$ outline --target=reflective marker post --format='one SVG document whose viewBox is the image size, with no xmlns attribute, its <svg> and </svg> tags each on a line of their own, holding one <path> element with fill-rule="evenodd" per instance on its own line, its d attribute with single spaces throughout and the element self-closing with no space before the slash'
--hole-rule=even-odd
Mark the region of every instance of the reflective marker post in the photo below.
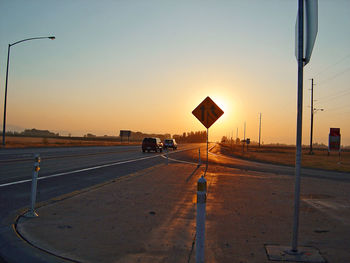
<svg viewBox="0 0 350 263">
<path fill-rule="evenodd" d="M 201 161 L 200 148 L 199 149 L 199 156 L 198 163 L 198 167 L 201 166 Z"/>
<path fill-rule="evenodd" d="M 204 256 L 205 236 L 205 227 L 206 207 L 207 187 L 207 183 L 206 179 L 202 176 L 200 177 L 198 181 L 197 186 L 197 205 L 196 226 L 196 263 L 204 263 Z"/>
<path fill-rule="evenodd" d="M 35 156 L 35 160 L 33 173 L 32 178 L 31 197 L 30 210 L 24 215 L 27 217 L 37 217 L 38 215 L 35 211 L 36 196 L 37 188 L 37 183 L 38 173 L 40 169 L 40 164 L 41 160 L 39 155 L 37 153 Z"/>
<path fill-rule="evenodd" d="M 166 152 L 167 164 L 167 166 L 169 162 L 168 155 L 168 147 L 166 147 Z"/>
</svg>

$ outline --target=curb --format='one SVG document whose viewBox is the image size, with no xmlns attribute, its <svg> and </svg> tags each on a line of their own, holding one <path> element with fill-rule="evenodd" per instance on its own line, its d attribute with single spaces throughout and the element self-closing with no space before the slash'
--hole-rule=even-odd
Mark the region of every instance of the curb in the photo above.
<svg viewBox="0 0 350 263">
<path fill-rule="evenodd" d="M 39 250 L 31 246 L 30 246 L 17 235 L 15 230 L 12 225 L 10 226 L 5 226 L 1 227 L 0 253 L 3 258 L 6 262 L 17 263 L 21 263 L 25 262 L 30 263 L 45 263 L 49 262 L 56 263 L 70 262 L 62 259 L 59 259 L 55 256 L 50 255 Z"/>
<path fill-rule="evenodd" d="M 22 262 L 31 263 L 65 263 L 72 262 L 79 263 L 80 261 L 67 258 L 42 249 L 34 245 L 17 231 L 17 225 L 22 217 L 28 210 L 28 208 L 23 208 L 15 211 L 4 220 L 0 227 L 0 257 L 8 263 L 24 263 Z M 110 184 L 129 179 L 129 178 L 143 175 L 145 171 L 150 170 L 163 165 L 161 164 L 142 170 L 143 174 L 139 174 L 141 171 L 117 178 L 89 187 L 56 197 L 49 199 L 49 200 L 37 203 L 36 209 L 72 198 L 78 195 L 89 192 Z"/>
</svg>

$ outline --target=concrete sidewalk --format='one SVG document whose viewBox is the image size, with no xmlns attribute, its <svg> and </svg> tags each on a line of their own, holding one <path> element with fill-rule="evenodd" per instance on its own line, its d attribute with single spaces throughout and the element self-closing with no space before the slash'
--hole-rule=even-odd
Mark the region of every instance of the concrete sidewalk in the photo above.
<svg viewBox="0 0 350 263">
<path fill-rule="evenodd" d="M 195 262 L 194 237 L 195 239 L 196 181 L 203 171 L 194 166 L 185 164 L 169 164 L 156 166 L 116 180 L 46 204 L 36 210 L 40 217 L 34 218 L 19 217 L 17 228 L 18 233 L 28 242 L 41 250 L 61 257 L 63 263 L 69 260 L 77 262 Z M 207 176 L 208 186 L 206 233 L 206 262 L 269 262 L 265 249 L 265 244 L 290 245 L 292 226 L 294 177 L 251 172 L 217 166 L 210 166 Z M 350 241 L 349 184 L 303 177 L 299 242 L 300 246 L 312 246 L 319 249 L 322 256 L 329 262 L 350 262 Z"/>
</svg>

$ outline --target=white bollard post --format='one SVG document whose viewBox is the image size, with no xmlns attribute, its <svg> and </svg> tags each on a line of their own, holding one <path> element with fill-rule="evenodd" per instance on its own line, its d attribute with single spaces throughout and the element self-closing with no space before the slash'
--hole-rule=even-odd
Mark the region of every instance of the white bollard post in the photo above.
<svg viewBox="0 0 350 263">
<path fill-rule="evenodd" d="M 41 160 L 39 155 L 37 153 L 35 156 L 35 160 L 33 173 L 32 178 L 31 197 L 30 210 L 24 215 L 27 217 L 37 217 L 38 215 L 35 211 L 36 196 L 37 188 L 37 181 L 38 173 L 40 169 L 40 162 Z"/>
<path fill-rule="evenodd" d="M 168 155 L 168 148 L 167 146 L 166 151 L 167 164 L 167 166 L 169 162 Z"/>
<path fill-rule="evenodd" d="M 197 205 L 196 226 L 196 263 L 204 263 L 204 257 L 205 237 L 205 227 L 206 207 L 207 187 L 207 183 L 205 177 L 201 176 L 198 181 L 197 186 Z"/>
<path fill-rule="evenodd" d="M 201 161 L 200 148 L 199 149 L 199 156 L 198 163 L 198 167 L 201 166 Z"/>
</svg>

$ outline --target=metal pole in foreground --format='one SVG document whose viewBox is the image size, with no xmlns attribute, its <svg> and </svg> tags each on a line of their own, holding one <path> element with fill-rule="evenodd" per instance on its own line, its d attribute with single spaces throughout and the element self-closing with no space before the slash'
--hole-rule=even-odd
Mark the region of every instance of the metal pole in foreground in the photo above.
<svg viewBox="0 0 350 263">
<path fill-rule="evenodd" d="M 6 124 L 6 115 L 7 97 L 7 91 L 8 73 L 9 65 L 10 49 L 11 45 L 9 43 L 8 48 L 7 65 L 6 71 L 5 88 L 4 106 L 3 126 L 2 145 L 5 146 L 5 142 Z"/>
<path fill-rule="evenodd" d="M 298 0 L 298 9 L 299 7 L 298 16 L 298 90 L 297 113 L 297 127 L 296 150 L 295 175 L 295 179 L 294 210 L 293 233 L 292 242 L 292 252 L 297 254 L 298 240 L 299 216 L 300 192 L 300 185 L 301 163 L 301 152 L 302 130 L 302 120 L 303 98 L 303 65 L 304 67 L 303 52 L 304 49 L 303 44 L 303 32 L 304 20 L 303 22 L 304 14 L 304 0 Z"/>
<path fill-rule="evenodd" d="M 206 207 L 207 187 L 207 183 L 205 177 L 201 176 L 198 181 L 197 186 L 197 205 L 196 226 L 196 263 L 204 263 L 204 259 L 205 233 L 205 227 Z"/>
<path fill-rule="evenodd" d="M 36 196 L 37 188 L 37 183 L 38 173 L 40 169 L 40 162 L 41 160 L 39 154 L 35 155 L 35 160 L 33 174 L 32 178 L 31 197 L 30 210 L 24 215 L 27 217 L 37 217 L 38 215 L 35 211 Z"/>
<path fill-rule="evenodd" d="M 11 46 L 15 45 L 19 43 L 32 40 L 43 39 L 47 38 L 53 40 L 56 38 L 54 36 L 50 36 L 48 37 L 36 37 L 24 39 L 13 43 L 8 45 L 8 52 L 7 63 L 6 74 L 5 89 L 4 108 L 3 127 L 3 135 L 2 142 L 3 146 L 5 146 L 6 120 L 6 114 L 7 96 L 8 77 L 9 64 L 10 50 Z"/>
</svg>

